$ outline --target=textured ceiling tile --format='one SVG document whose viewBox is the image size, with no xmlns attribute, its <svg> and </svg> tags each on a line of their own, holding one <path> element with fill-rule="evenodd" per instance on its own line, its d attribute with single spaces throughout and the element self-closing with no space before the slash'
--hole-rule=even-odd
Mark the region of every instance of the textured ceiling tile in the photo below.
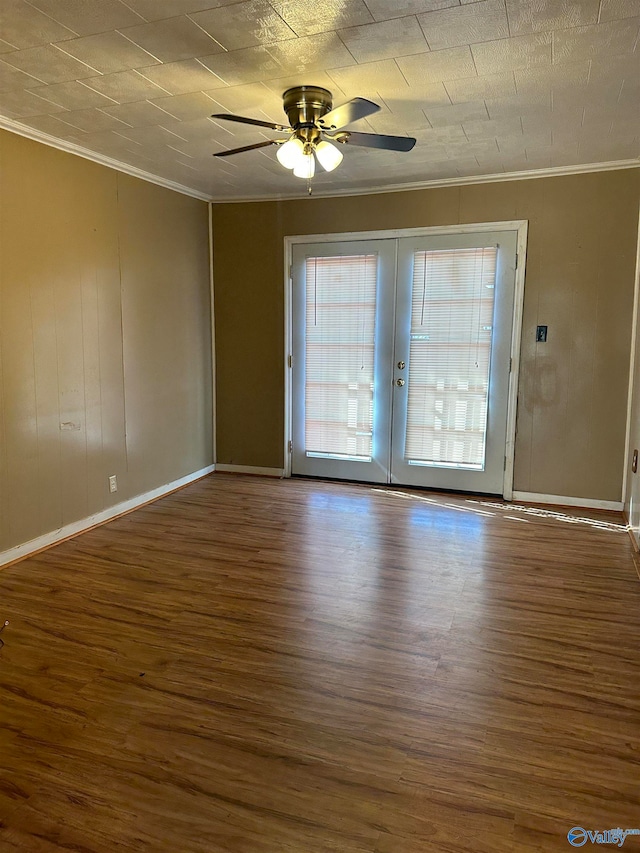
<svg viewBox="0 0 640 853">
<path fill-rule="evenodd" d="M 90 78 L 85 84 L 119 103 L 123 103 L 142 100 L 167 94 L 160 88 L 134 71 L 123 71 L 99 77 Z"/>
<path fill-rule="evenodd" d="M 169 62 L 222 52 L 223 48 L 218 43 L 187 17 L 183 16 L 132 27 L 120 30 L 126 37 L 140 46 L 162 62 Z"/>
<path fill-rule="evenodd" d="M 48 135 L 58 138 L 65 139 L 78 131 L 55 116 L 47 115 L 34 117 L 21 118 L 20 123 L 28 126 Z"/>
<path fill-rule="evenodd" d="M 590 63 L 589 84 L 618 84 L 623 81 L 634 82 L 640 82 L 640 53 L 637 49 L 633 54 L 613 57 L 605 57 L 593 59 Z M 567 66 L 563 65 L 557 66 L 561 69 Z"/>
<path fill-rule="evenodd" d="M 117 32 L 111 32 L 67 40 L 57 45 L 59 49 L 90 66 L 103 74 L 152 65 L 158 62 L 153 56 Z"/>
<path fill-rule="evenodd" d="M 80 135 L 79 144 L 91 150 L 97 151 L 114 156 L 121 156 L 133 150 L 138 150 L 142 153 L 141 147 L 132 141 L 112 131 L 102 131 Z"/>
<path fill-rule="evenodd" d="M 518 137 L 522 136 L 522 125 L 519 118 L 506 118 L 494 120 L 468 122 L 463 125 L 464 132 L 470 140 L 510 136 L 511 137 Z"/>
<path fill-rule="evenodd" d="M 124 3 L 119 0 L 29 0 L 30 4 L 38 8 L 51 18 L 71 30 L 78 35 L 86 35 L 103 32 L 113 29 L 130 26 L 140 22 L 141 18 Z"/>
<path fill-rule="evenodd" d="M 527 96 L 517 95 L 502 99 L 487 100 L 486 105 L 489 115 L 493 119 L 509 118 L 527 115 L 545 113 L 551 111 L 552 107 L 551 91 L 547 89 L 538 91 Z"/>
<path fill-rule="evenodd" d="M 28 74 L 0 60 L 0 92 L 40 86 L 44 81 Z M 7 56 L 15 56 L 15 53 Z"/>
<path fill-rule="evenodd" d="M 427 12 L 433 10 L 443 9 L 460 5 L 458 0 L 367 0 L 367 4 L 375 20 L 380 21 L 403 16 Z"/>
<path fill-rule="evenodd" d="M 582 126 L 583 116 L 583 108 L 579 105 L 574 105 L 573 107 L 559 111 L 553 111 L 544 115 L 526 115 L 521 117 L 523 131 L 526 136 L 545 130 L 552 130 L 564 132 L 572 131 L 578 129 Z"/>
<path fill-rule="evenodd" d="M 478 44 L 471 47 L 478 74 L 483 75 L 524 68 L 538 64 L 550 64 L 552 57 L 552 34 L 546 32 Z"/>
<path fill-rule="evenodd" d="M 113 100 L 89 88 L 81 82 L 73 81 L 33 89 L 34 93 L 67 110 L 84 109 L 92 107 L 108 106 L 114 104 Z"/>
<path fill-rule="evenodd" d="M 428 46 L 417 20 L 414 16 L 410 16 L 341 30 L 338 34 L 355 59 L 360 63 L 425 52 L 429 50 Z"/>
<path fill-rule="evenodd" d="M 431 107 L 450 105 L 450 100 L 443 83 L 439 82 L 432 84 L 426 84 L 416 87 L 407 88 L 406 84 L 402 89 L 386 91 L 384 98 L 384 103 L 391 112 L 400 115 L 410 113 L 418 107 L 425 110 Z"/>
<path fill-rule="evenodd" d="M 602 22 L 631 17 L 640 16 L 640 4 L 639 0 L 602 0 L 599 20 Z"/>
<path fill-rule="evenodd" d="M 385 60 L 377 62 L 369 63 L 348 68 L 336 68 L 328 72 L 344 92 L 358 91 L 362 95 L 380 93 L 383 97 L 386 92 L 392 92 L 406 86 L 406 82 L 397 66 L 393 60 Z"/>
<path fill-rule="evenodd" d="M 640 103 L 640 81 L 636 80 L 625 80 L 622 86 L 619 96 L 619 105 L 626 109 L 636 109 L 638 103 Z"/>
<path fill-rule="evenodd" d="M 423 130 L 420 135 L 423 142 L 431 144 L 443 144 L 451 148 L 459 147 L 468 148 L 470 143 L 461 125 L 444 125 L 427 130 Z"/>
<path fill-rule="evenodd" d="M 27 49 L 3 56 L 5 61 L 45 83 L 57 83 L 96 76 L 96 70 L 66 54 L 52 45 Z"/>
<path fill-rule="evenodd" d="M 148 21 L 153 21 L 185 15 L 203 10 L 226 5 L 237 2 L 237 0 L 126 0 L 128 6 Z"/>
<path fill-rule="evenodd" d="M 355 60 L 339 38 L 336 33 L 321 33 L 314 36 L 289 40 L 274 44 L 267 48 L 269 53 L 281 67 L 284 71 L 278 76 L 316 69 L 320 70 L 355 65 Z"/>
<path fill-rule="evenodd" d="M 570 62 L 602 56 L 629 54 L 634 50 L 638 34 L 639 19 L 626 19 L 619 21 L 613 21 L 596 25 L 555 31 L 553 35 L 554 63 Z"/>
<path fill-rule="evenodd" d="M 70 111 L 65 113 L 59 117 L 76 129 L 87 133 L 91 132 L 114 131 L 122 130 L 128 127 L 129 125 L 101 111 L 94 108 L 92 109 Z"/>
<path fill-rule="evenodd" d="M 550 149 L 540 149 L 536 150 L 527 148 L 526 150 L 527 164 L 526 168 L 531 169 L 546 169 L 551 167 L 551 153 Z"/>
<path fill-rule="evenodd" d="M 597 23 L 598 17 L 598 12 L 600 0 L 506 0 L 507 10 L 511 34 L 515 36 L 551 30 L 558 28 L 566 28 Z"/>
<path fill-rule="evenodd" d="M 452 81 L 447 81 L 445 87 L 452 102 L 455 103 L 475 101 L 490 98 L 506 97 L 516 93 L 514 76 L 512 72 L 467 78 Z"/>
<path fill-rule="evenodd" d="M 24 49 L 41 45 L 67 38 L 71 38 L 76 34 L 52 19 L 23 0 L 3 0 L 0 4 L 0 33 L 10 49 Z"/>
<path fill-rule="evenodd" d="M 286 71 L 274 57 L 262 45 L 241 50 L 209 56 L 200 57 L 200 62 L 208 68 L 219 78 L 221 87 L 252 83 L 284 76 Z"/>
<path fill-rule="evenodd" d="M 171 94 L 177 95 L 191 93 L 214 88 L 220 85 L 220 80 L 211 71 L 196 60 L 192 59 L 155 66 L 148 68 L 139 69 L 138 73 L 145 77 Z"/>
<path fill-rule="evenodd" d="M 469 47 L 459 47 L 406 57 L 402 57 L 397 60 L 398 65 L 410 86 L 470 77 L 474 76 L 476 72 Z"/>
<path fill-rule="evenodd" d="M 634 155 L 640 157 L 640 129 L 636 120 L 632 119 L 623 120 L 617 119 L 612 122 L 611 129 L 612 136 L 619 138 L 631 139 L 635 140 L 637 153 Z"/>
<path fill-rule="evenodd" d="M 163 111 L 181 121 L 187 121 L 200 118 L 205 118 L 215 111 L 216 104 L 212 98 L 202 92 L 193 93 L 155 99 L 151 103 Z"/>
<path fill-rule="evenodd" d="M 555 167 L 577 164 L 579 162 L 578 157 L 578 144 L 576 143 L 559 146 L 553 145 L 550 150 L 551 154 L 551 165 Z"/>
<path fill-rule="evenodd" d="M 605 105 L 598 108 L 591 107 L 584 110 L 581 128 L 590 134 L 602 134 L 603 129 L 608 134 L 611 130 L 612 124 L 619 116 L 617 110 L 609 106 Z M 635 122 L 635 126 L 640 126 L 640 112 Z"/>
<path fill-rule="evenodd" d="M 212 142 L 229 136 L 221 126 L 207 118 L 201 118 L 196 120 L 182 121 L 180 124 L 180 135 L 186 142 L 176 143 L 180 150 L 188 150 L 185 143 L 193 143 L 194 147 L 198 143 Z"/>
<path fill-rule="evenodd" d="M 145 126 L 134 128 L 130 128 L 126 127 L 119 131 L 119 134 L 133 141 L 147 146 L 160 144 L 164 145 L 176 143 L 182 139 L 178 134 L 173 132 L 164 126 Z M 179 127 L 181 124 L 176 122 L 175 125 Z"/>
<path fill-rule="evenodd" d="M 286 123 L 286 116 L 284 112 L 281 97 L 263 84 L 259 83 L 231 87 L 221 90 L 214 90 L 208 93 L 214 101 L 214 108 L 210 112 L 224 112 L 240 113 L 265 120 L 266 115 L 274 117 L 269 119 L 278 123 Z M 259 111 L 263 111 L 265 115 L 255 115 Z M 235 132 L 240 128 L 235 126 L 231 129 Z"/>
<path fill-rule="evenodd" d="M 371 22 L 374 20 L 364 0 L 321 0 L 317 3 L 312 0 L 270 0 L 271 5 L 292 30 L 299 36 L 306 36 Z"/>
<path fill-rule="evenodd" d="M 455 7 L 443 10 L 428 12 L 417 17 L 421 25 L 430 48 L 435 51 L 447 48 L 506 38 L 509 36 L 509 28 L 503 0 L 483 0 L 472 5 Z"/>
<path fill-rule="evenodd" d="M 560 66 L 553 65 L 549 66 L 537 66 L 525 69 L 515 69 L 514 76 L 517 90 L 519 94 L 525 94 L 539 90 L 552 88 L 561 89 L 567 87 L 573 90 L 586 86 L 589 79 L 590 64 L 587 60 L 576 63 L 567 63 Z"/>
<path fill-rule="evenodd" d="M 167 118 L 167 114 L 157 106 L 147 101 L 140 101 L 103 108 L 102 112 L 131 126 L 135 127 L 149 125 L 160 124 Z"/>
<path fill-rule="evenodd" d="M 498 148 L 503 154 L 509 154 L 524 153 L 527 144 L 540 146 L 549 146 L 552 142 L 552 131 L 548 128 L 538 130 L 534 133 L 530 133 L 526 135 L 511 135 L 503 136 L 497 135 L 495 140 Z"/>
<path fill-rule="evenodd" d="M 609 162 L 618 160 L 637 159 L 639 150 L 637 140 L 632 139 L 628 140 L 623 140 L 610 137 L 602 140 L 586 140 L 580 144 L 579 153 L 582 162 Z"/>
<path fill-rule="evenodd" d="M 282 40 L 294 38 L 296 34 L 273 9 L 268 0 L 247 0 L 236 4 L 190 15 L 191 19 L 210 35 L 227 50 L 231 51 L 260 44 L 266 44 Z"/>
<path fill-rule="evenodd" d="M 23 117 L 43 115 L 60 112 L 63 108 L 39 97 L 35 94 L 32 94 L 33 90 L 15 90 L 7 92 L 0 93 L 0 112 L 4 115 L 10 117 Z"/>
<path fill-rule="evenodd" d="M 412 133 L 417 130 L 431 127 L 430 123 L 423 110 L 416 108 L 411 112 L 406 112 L 401 116 L 390 112 L 378 113 L 368 119 L 368 123 L 374 133 L 397 135 L 408 133 Z M 360 122 L 354 125 L 354 130 L 360 130 L 361 126 Z"/>
<path fill-rule="evenodd" d="M 462 103 L 456 105 L 436 107 L 428 109 L 426 113 L 432 126 L 437 127 L 451 125 L 458 125 L 468 122 L 488 120 L 487 110 L 483 101 L 478 102 Z"/>
<path fill-rule="evenodd" d="M 265 85 L 279 96 L 283 94 L 286 90 L 295 86 L 304 85 L 311 85 L 323 87 L 332 92 L 335 105 L 346 99 L 344 94 L 331 77 L 325 71 L 308 71 L 271 79 L 265 81 Z"/>
</svg>

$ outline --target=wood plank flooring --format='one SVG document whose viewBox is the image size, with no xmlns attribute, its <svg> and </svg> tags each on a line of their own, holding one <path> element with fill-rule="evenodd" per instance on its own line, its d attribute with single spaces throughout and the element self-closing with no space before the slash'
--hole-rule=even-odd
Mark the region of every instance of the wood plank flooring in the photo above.
<svg viewBox="0 0 640 853">
<path fill-rule="evenodd" d="M 576 824 L 592 830 L 640 827 L 640 586 L 623 520 L 616 513 L 540 510 L 495 501 L 358 485 L 276 480 L 215 474 L 167 498 L 0 572 L 0 620 L 10 619 L 0 654 L 0 851 L 103 853 L 134 851 L 185 853 L 515 853 L 569 850 L 567 831 Z M 628 837 L 623 849 L 640 851 L 640 837 Z"/>
</svg>

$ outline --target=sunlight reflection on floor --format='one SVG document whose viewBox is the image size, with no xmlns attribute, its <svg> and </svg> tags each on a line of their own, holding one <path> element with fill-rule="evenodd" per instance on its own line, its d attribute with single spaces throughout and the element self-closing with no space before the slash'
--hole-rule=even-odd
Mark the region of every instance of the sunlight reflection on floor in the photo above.
<svg viewBox="0 0 640 853">
<path fill-rule="evenodd" d="M 382 487 L 376 487 L 371 490 L 395 497 L 439 506 L 459 512 L 488 516 L 495 516 L 501 514 L 505 520 L 527 523 L 535 519 L 547 519 L 575 525 L 585 525 L 595 529 L 599 529 L 611 532 L 626 532 L 629 528 L 623 523 L 617 523 L 589 517 L 568 514 L 562 511 L 527 505 L 508 503 L 500 503 L 495 501 L 479 499 L 464 499 L 464 505 L 449 503 L 450 497 L 446 496 L 434 497 Z"/>
</svg>

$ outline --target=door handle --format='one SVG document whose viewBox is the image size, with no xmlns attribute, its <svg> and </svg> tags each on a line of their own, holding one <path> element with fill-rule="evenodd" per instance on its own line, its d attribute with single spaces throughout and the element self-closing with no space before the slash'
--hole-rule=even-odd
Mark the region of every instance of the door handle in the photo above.
<svg viewBox="0 0 640 853">
<path fill-rule="evenodd" d="M 401 378 L 398 378 L 396 381 L 396 385 L 399 387 L 401 387 L 405 385 L 405 380 Z"/>
</svg>

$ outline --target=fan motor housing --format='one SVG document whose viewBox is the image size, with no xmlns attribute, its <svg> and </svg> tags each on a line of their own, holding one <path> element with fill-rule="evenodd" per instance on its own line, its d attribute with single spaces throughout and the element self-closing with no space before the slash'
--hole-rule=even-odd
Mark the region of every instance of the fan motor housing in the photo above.
<svg viewBox="0 0 640 853">
<path fill-rule="evenodd" d="M 314 127 L 324 115 L 331 111 L 333 103 L 331 91 L 321 87 L 303 85 L 286 90 L 283 95 L 283 107 L 292 128 L 296 129 L 302 126 Z"/>
</svg>

